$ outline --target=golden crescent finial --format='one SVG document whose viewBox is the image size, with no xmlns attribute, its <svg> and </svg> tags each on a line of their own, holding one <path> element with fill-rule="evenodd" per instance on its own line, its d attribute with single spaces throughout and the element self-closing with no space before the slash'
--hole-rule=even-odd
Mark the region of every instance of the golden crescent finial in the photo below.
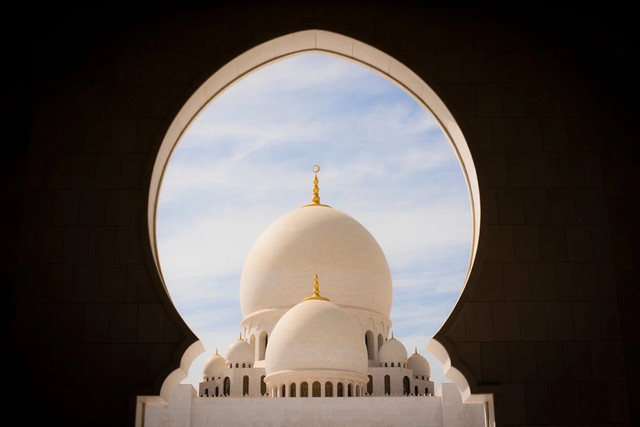
<svg viewBox="0 0 640 427">
<path fill-rule="evenodd" d="M 325 297 L 320 296 L 319 291 L 319 282 L 317 272 L 314 277 L 314 290 L 312 296 L 303 299 L 303 301 L 312 300 L 320 300 L 329 301 L 329 299 Z"/>
<path fill-rule="evenodd" d="M 316 164 L 312 170 L 314 174 L 313 187 L 313 195 L 310 204 L 304 205 L 304 207 L 309 206 L 318 206 L 331 207 L 320 203 L 319 188 L 318 172 L 320 171 L 320 166 Z"/>
<path fill-rule="evenodd" d="M 314 164 L 313 172 L 316 173 L 320 172 L 320 166 L 316 164 L 315 166 Z"/>
</svg>

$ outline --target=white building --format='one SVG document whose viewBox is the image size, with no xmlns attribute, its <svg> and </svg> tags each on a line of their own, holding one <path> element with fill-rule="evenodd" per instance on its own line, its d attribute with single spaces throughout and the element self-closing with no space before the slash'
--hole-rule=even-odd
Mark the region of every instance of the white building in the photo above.
<svg viewBox="0 0 640 427">
<path fill-rule="evenodd" d="M 405 346 L 391 334 L 392 279 L 384 253 L 372 235 L 352 217 L 320 202 L 316 166 L 312 202 L 284 215 L 265 230 L 252 247 L 243 268 L 240 286 L 240 300 L 243 317 L 240 336 L 229 347 L 224 357 L 216 351 L 203 366 L 203 377 L 197 395 L 180 386 L 176 403 L 148 408 L 145 418 L 147 426 L 176 425 L 176 413 L 183 414 L 179 425 L 200 426 L 233 421 L 235 425 L 252 425 L 252 422 L 269 420 L 270 425 L 300 425 L 300 420 L 318 419 L 319 425 L 377 425 L 384 419 L 384 425 L 457 425 L 458 421 L 465 420 L 461 425 L 485 426 L 483 405 L 473 404 L 461 405 L 460 394 L 451 383 L 435 392 L 427 360 L 416 351 L 409 358 Z M 319 398 L 308 404 L 288 398 Z M 324 420 L 318 407 L 331 414 L 330 419 Z"/>
</svg>

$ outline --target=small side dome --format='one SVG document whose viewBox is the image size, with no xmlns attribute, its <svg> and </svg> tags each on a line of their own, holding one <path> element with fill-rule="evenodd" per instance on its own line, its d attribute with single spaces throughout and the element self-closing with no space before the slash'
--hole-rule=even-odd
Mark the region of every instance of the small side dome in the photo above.
<svg viewBox="0 0 640 427">
<path fill-rule="evenodd" d="M 368 364 L 365 343 L 362 339 L 360 327 L 348 313 L 319 294 L 318 277 L 316 273 L 313 294 L 286 312 L 273 329 L 268 347 L 266 351 L 265 366 L 267 375 L 288 371 L 306 371 L 325 372 L 330 371 L 355 374 L 365 379 Z"/>
<path fill-rule="evenodd" d="M 396 362 L 405 363 L 407 360 L 407 352 L 405 346 L 401 342 L 396 339 L 392 335 L 391 339 L 387 340 L 380 349 L 379 354 L 379 361 L 383 363 L 388 362 Z"/>
<path fill-rule="evenodd" d="M 216 353 L 207 360 L 204 365 L 203 370 L 203 378 L 209 378 L 219 376 L 222 371 L 226 368 L 226 362 L 223 356 L 219 355 L 216 348 Z"/>
<path fill-rule="evenodd" d="M 231 344 L 227 351 L 226 356 L 226 362 L 231 364 L 240 363 L 244 363 L 246 364 L 254 362 L 254 349 L 249 343 L 242 339 L 238 338 Z"/>
<path fill-rule="evenodd" d="M 408 359 L 407 364 L 408 369 L 412 369 L 415 376 L 426 376 L 428 379 L 430 376 L 430 366 L 427 360 L 422 355 L 418 354 L 416 349 L 415 353 L 411 355 Z"/>
</svg>

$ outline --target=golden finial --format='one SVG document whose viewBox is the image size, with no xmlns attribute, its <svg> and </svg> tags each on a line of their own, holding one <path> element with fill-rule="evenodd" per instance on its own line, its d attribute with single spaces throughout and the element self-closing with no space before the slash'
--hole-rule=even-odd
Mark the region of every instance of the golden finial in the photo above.
<svg viewBox="0 0 640 427">
<path fill-rule="evenodd" d="M 320 166 L 316 164 L 312 170 L 314 174 L 313 186 L 313 190 L 312 203 L 303 206 L 320 206 L 331 207 L 320 203 L 319 188 L 318 172 L 320 171 Z"/>
<path fill-rule="evenodd" d="M 238 340 L 242 340 L 242 332 L 240 332 L 239 335 Z"/>
<path fill-rule="evenodd" d="M 417 346 L 416 345 L 414 354 L 418 355 L 416 354 L 418 354 L 417 350 Z"/>
<path fill-rule="evenodd" d="M 325 297 L 320 296 L 319 291 L 319 284 L 317 272 L 314 277 L 314 290 L 312 296 L 303 299 L 303 301 L 312 300 L 322 300 L 329 301 L 329 299 Z"/>
<path fill-rule="evenodd" d="M 391 339 L 396 339 L 394 337 L 393 330 L 391 334 Z"/>
<path fill-rule="evenodd" d="M 217 346 L 216 349 L 215 355 L 219 355 Z"/>
</svg>

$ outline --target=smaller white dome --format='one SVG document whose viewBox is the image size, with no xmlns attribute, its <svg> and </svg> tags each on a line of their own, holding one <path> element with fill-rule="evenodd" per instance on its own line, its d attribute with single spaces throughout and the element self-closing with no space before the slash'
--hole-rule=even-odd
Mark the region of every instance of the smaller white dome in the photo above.
<svg viewBox="0 0 640 427">
<path fill-rule="evenodd" d="M 227 351 L 226 356 L 226 362 L 234 364 L 237 363 L 254 363 L 254 349 L 249 343 L 242 339 L 238 338 L 231 344 Z"/>
<path fill-rule="evenodd" d="M 206 378 L 220 376 L 220 374 L 226 367 L 226 362 L 223 356 L 219 355 L 216 348 L 216 353 L 207 360 L 204 365 L 203 370 L 203 377 Z"/>
<path fill-rule="evenodd" d="M 428 379 L 430 376 L 430 366 L 427 360 L 422 355 L 418 354 L 416 348 L 416 352 L 409 357 L 407 363 L 407 367 L 413 370 L 414 375 L 419 376 L 426 376 Z"/>
<path fill-rule="evenodd" d="M 405 346 L 399 341 L 392 336 L 392 338 L 384 342 L 379 352 L 379 361 L 383 363 L 388 362 L 400 362 L 405 363 L 407 360 L 407 352 Z"/>
</svg>

